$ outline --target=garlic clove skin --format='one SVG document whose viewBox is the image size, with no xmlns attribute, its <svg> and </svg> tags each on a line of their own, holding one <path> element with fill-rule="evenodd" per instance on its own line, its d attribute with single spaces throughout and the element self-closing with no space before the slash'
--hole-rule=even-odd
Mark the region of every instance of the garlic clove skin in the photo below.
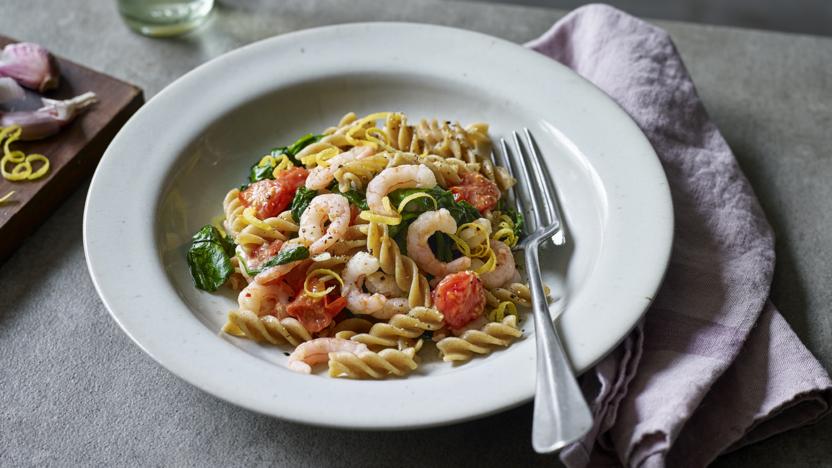
<svg viewBox="0 0 832 468">
<path fill-rule="evenodd" d="M 8 127 L 14 125 L 21 126 L 21 131 L 20 140 L 24 141 L 39 140 L 53 135 L 59 132 L 61 128 L 61 123 L 48 114 L 37 111 L 17 111 L 0 115 L 0 127 Z"/>
<path fill-rule="evenodd" d="M 13 78 L 3 77 L 0 80 L 0 104 L 25 99 L 25 91 Z"/>
<path fill-rule="evenodd" d="M 0 115 L 0 127 L 6 127 L 12 125 L 18 125 L 22 129 L 20 140 L 28 141 L 42 139 L 58 133 L 62 127 L 71 122 L 81 112 L 98 101 L 96 94 L 88 92 L 67 100 L 55 100 L 42 98 L 43 107 L 33 111 L 23 111 L 7 113 Z"/>
<path fill-rule="evenodd" d="M 0 53 L 0 75 L 14 79 L 23 86 L 42 93 L 58 86 L 59 80 L 59 73 L 57 64 L 49 52 L 42 46 L 32 43 L 15 43 L 5 46 Z"/>
</svg>

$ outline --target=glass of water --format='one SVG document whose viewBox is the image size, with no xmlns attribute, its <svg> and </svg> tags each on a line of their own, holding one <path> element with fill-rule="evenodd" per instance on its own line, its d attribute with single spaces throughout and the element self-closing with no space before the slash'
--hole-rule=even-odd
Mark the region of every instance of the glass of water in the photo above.
<svg viewBox="0 0 832 468">
<path fill-rule="evenodd" d="M 189 31 L 201 25 L 208 17 L 214 5 L 214 0 L 118 0 L 119 10 L 127 25 L 136 31 L 147 36 L 160 37 L 179 35 Z"/>
</svg>

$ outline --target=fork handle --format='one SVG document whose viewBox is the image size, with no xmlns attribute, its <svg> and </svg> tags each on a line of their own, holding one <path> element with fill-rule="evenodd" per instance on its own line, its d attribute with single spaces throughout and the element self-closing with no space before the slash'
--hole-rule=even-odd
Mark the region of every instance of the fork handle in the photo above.
<svg viewBox="0 0 832 468">
<path fill-rule="evenodd" d="M 592 426 L 592 416 L 575 377 L 551 318 L 542 280 L 538 256 L 539 241 L 529 245 L 525 252 L 526 264 L 529 277 L 534 319 L 538 369 L 535 396 L 532 435 L 532 446 L 537 453 L 549 453 L 560 449 L 585 435 Z"/>
</svg>

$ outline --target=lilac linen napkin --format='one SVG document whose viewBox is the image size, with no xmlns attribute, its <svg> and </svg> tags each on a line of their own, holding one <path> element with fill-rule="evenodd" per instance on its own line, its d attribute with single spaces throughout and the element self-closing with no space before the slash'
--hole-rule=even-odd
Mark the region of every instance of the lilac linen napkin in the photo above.
<svg viewBox="0 0 832 468">
<path fill-rule="evenodd" d="M 588 437 L 562 451 L 561 458 L 569 468 L 590 465 L 663 466 L 704 466 L 723 453 L 792 428 L 815 422 L 831 411 L 832 381 L 768 299 L 774 266 L 773 234 L 752 190 L 720 132 L 710 120 L 668 33 L 606 5 L 590 5 L 572 12 L 527 46 L 568 66 L 610 95 L 640 126 L 658 154 L 670 183 L 676 221 L 674 245 L 664 284 L 642 323 L 621 346 L 581 379 L 594 411 L 595 425 Z"/>
</svg>

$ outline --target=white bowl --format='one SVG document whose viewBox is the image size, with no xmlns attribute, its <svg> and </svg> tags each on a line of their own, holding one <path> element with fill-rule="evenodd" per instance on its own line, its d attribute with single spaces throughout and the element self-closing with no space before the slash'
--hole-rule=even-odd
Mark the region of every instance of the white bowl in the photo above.
<svg viewBox="0 0 832 468">
<path fill-rule="evenodd" d="M 252 410 L 292 420 L 337 427 L 404 428 L 441 424 L 482 416 L 520 404 L 532 398 L 536 371 L 531 316 L 523 324 L 525 338 L 504 350 L 456 367 L 427 356 L 419 371 L 407 378 L 382 381 L 353 381 L 297 374 L 286 369 L 284 350 L 220 334 L 226 313 L 237 304 L 232 293 L 210 294 L 193 288 L 184 257 L 192 234 L 220 212 L 224 193 L 245 181 L 248 167 L 269 149 L 334 124 L 347 112 L 405 111 L 411 119 L 430 117 L 467 122 L 488 121 L 494 139 L 526 126 L 533 131 L 556 184 L 571 242 L 564 248 L 549 247 L 542 252 L 545 280 L 554 290 L 553 312 L 563 312 L 558 325 L 575 368 L 581 373 L 617 345 L 643 314 L 660 284 L 669 256 L 673 226 L 671 202 L 665 176 L 649 143 L 629 117 L 598 89 L 556 62 L 512 43 L 476 33 L 429 25 L 376 23 L 333 26 L 279 36 L 234 51 L 191 71 L 153 98 L 128 122 L 109 147 L 92 181 L 85 212 L 84 239 L 89 269 L 102 300 L 122 329 L 144 350 L 172 372 L 209 393 Z"/>
</svg>

